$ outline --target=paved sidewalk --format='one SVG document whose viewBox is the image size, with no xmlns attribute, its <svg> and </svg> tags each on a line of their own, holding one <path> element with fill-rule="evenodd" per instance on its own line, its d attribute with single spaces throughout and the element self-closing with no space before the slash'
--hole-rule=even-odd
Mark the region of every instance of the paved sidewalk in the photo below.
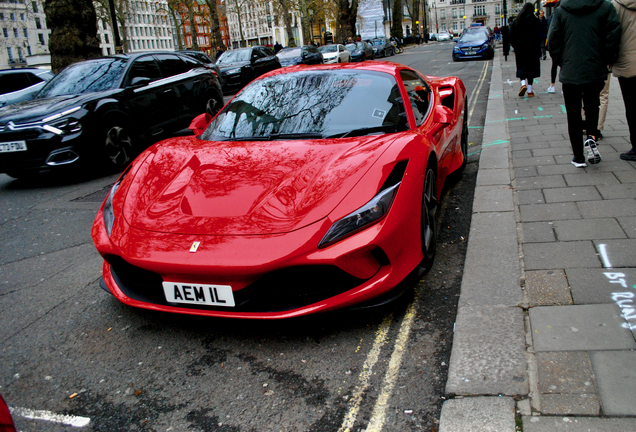
<svg viewBox="0 0 636 432">
<path fill-rule="evenodd" d="M 515 76 L 514 52 L 505 62 L 499 50 L 494 61 L 471 228 L 446 390 L 449 397 L 442 410 L 439 432 L 485 431 L 512 432 L 521 423 L 524 432 L 563 431 L 636 431 L 636 163 L 619 160 L 619 154 L 630 149 L 622 99 L 617 80 L 612 77 L 608 114 L 599 148 L 604 161 L 586 168 L 574 168 L 560 83 L 555 94 L 548 94 L 551 60 L 542 61 L 542 76 L 533 87 L 535 98 L 518 97 L 519 81 Z"/>
</svg>

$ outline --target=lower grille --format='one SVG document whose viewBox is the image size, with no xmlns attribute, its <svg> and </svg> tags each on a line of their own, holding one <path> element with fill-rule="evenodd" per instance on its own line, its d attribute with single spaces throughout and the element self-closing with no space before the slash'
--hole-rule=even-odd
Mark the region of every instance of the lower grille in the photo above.
<svg viewBox="0 0 636 432">
<path fill-rule="evenodd" d="M 292 267 L 275 271 L 264 275 L 253 283 L 240 290 L 233 292 L 236 306 L 232 308 L 183 304 L 177 305 L 184 308 L 203 310 L 247 312 L 281 312 L 306 306 L 329 298 L 352 289 L 362 284 L 365 280 L 357 278 L 334 266 L 317 265 Z M 132 265 L 119 257 L 109 257 L 108 261 L 111 267 L 111 272 L 117 284 L 127 297 L 137 300 L 158 305 L 175 306 L 166 301 L 162 286 L 163 279 L 160 275 Z"/>
</svg>

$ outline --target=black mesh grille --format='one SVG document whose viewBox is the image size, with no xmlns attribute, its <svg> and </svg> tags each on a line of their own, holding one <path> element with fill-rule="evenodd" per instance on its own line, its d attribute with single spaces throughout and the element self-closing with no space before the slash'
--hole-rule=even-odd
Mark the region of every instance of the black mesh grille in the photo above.
<svg viewBox="0 0 636 432">
<path fill-rule="evenodd" d="M 279 270 L 266 274 L 253 283 L 233 293 L 236 306 L 232 308 L 168 303 L 165 298 L 162 286 L 163 281 L 160 275 L 134 266 L 118 257 L 109 257 L 108 261 L 111 266 L 111 272 L 120 289 L 129 297 L 136 300 L 161 305 L 169 305 L 192 309 L 223 311 L 252 312 L 274 312 L 290 310 L 312 304 L 352 289 L 362 284 L 365 280 L 357 278 L 334 266 L 299 266 Z"/>
</svg>

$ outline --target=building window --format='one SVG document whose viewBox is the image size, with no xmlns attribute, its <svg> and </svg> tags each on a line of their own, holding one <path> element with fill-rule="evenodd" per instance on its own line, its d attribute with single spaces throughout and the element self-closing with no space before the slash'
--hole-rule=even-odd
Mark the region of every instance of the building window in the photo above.
<svg viewBox="0 0 636 432">
<path fill-rule="evenodd" d="M 27 38 L 28 38 L 28 29 L 26 28 L 23 29 L 24 37 Z"/>
<path fill-rule="evenodd" d="M 484 16 L 486 15 L 485 10 L 485 5 L 474 6 L 474 12 L 475 16 Z"/>
<path fill-rule="evenodd" d="M 20 16 L 21 21 L 24 21 L 25 19 L 25 14 L 23 13 L 21 13 Z"/>
<path fill-rule="evenodd" d="M 446 17 L 446 12 L 445 14 L 446 10 L 444 9 L 443 8 L 440 12 L 440 17 L 443 21 Z"/>
<path fill-rule="evenodd" d="M 16 38 L 20 37 L 18 35 L 18 30 L 17 28 L 13 28 L 14 37 Z"/>
<path fill-rule="evenodd" d="M 4 13 L 0 13 L 0 20 L 4 20 L 5 18 L 5 17 Z"/>
<path fill-rule="evenodd" d="M 457 19 L 458 15 L 457 13 L 457 9 L 455 8 L 453 8 L 452 11 L 452 17 L 453 19 Z"/>
<path fill-rule="evenodd" d="M 42 27 L 41 28 L 41 23 L 40 19 L 36 17 L 35 20 L 36 27 L 37 29 L 41 29 Z"/>
<path fill-rule="evenodd" d="M 496 4 L 495 7 L 495 14 L 499 15 L 500 13 L 501 15 L 501 6 L 498 4 Z"/>
<path fill-rule="evenodd" d="M 8 30 L 7 28 L 3 28 L 3 33 L 5 38 L 8 38 L 9 37 Z"/>
<path fill-rule="evenodd" d="M 110 43 L 108 34 L 104 34 L 105 43 L 108 43 L 106 44 Z"/>
<path fill-rule="evenodd" d="M 11 12 L 13 13 L 10 13 L 10 19 L 13 21 L 15 21 L 15 13 Z"/>
<path fill-rule="evenodd" d="M 27 52 L 30 57 L 32 54 L 31 47 L 29 46 L 27 46 Z"/>
<path fill-rule="evenodd" d="M 7 52 L 10 63 L 14 61 L 12 47 L 7 47 Z"/>
<path fill-rule="evenodd" d="M 32 9 L 34 13 L 38 13 L 38 6 L 36 1 L 32 1 Z"/>
<path fill-rule="evenodd" d="M 44 39 L 44 35 L 40 33 L 39 35 L 38 33 L 38 39 L 40 44 L 43 45 L 45 44 Z"/>
</svg>

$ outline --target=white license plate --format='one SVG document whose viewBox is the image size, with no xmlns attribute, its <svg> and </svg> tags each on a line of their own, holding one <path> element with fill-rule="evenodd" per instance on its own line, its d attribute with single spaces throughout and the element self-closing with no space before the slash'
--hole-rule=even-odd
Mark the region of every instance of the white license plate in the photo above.
<svg viewBox="0 0 636 432">
<path fill-rule="evenodd" d="M 235 305 L 231 286 L 221 285 L 209 285 L 189 283 L 167 282 L 163 282 L 164 293 L 168 302 L 172 303 L 176 303 L 217 306 L 230 307 L 234 307 Z"/>
<path fill-rule="evenodd" d="M 0 145 L 0 153 L 7 152 L 11 152 L 26 151 L 27 149 L 26 142 L 24 141 L 15 141 L 11 142 L 1 142 Z"/>
</svg>

